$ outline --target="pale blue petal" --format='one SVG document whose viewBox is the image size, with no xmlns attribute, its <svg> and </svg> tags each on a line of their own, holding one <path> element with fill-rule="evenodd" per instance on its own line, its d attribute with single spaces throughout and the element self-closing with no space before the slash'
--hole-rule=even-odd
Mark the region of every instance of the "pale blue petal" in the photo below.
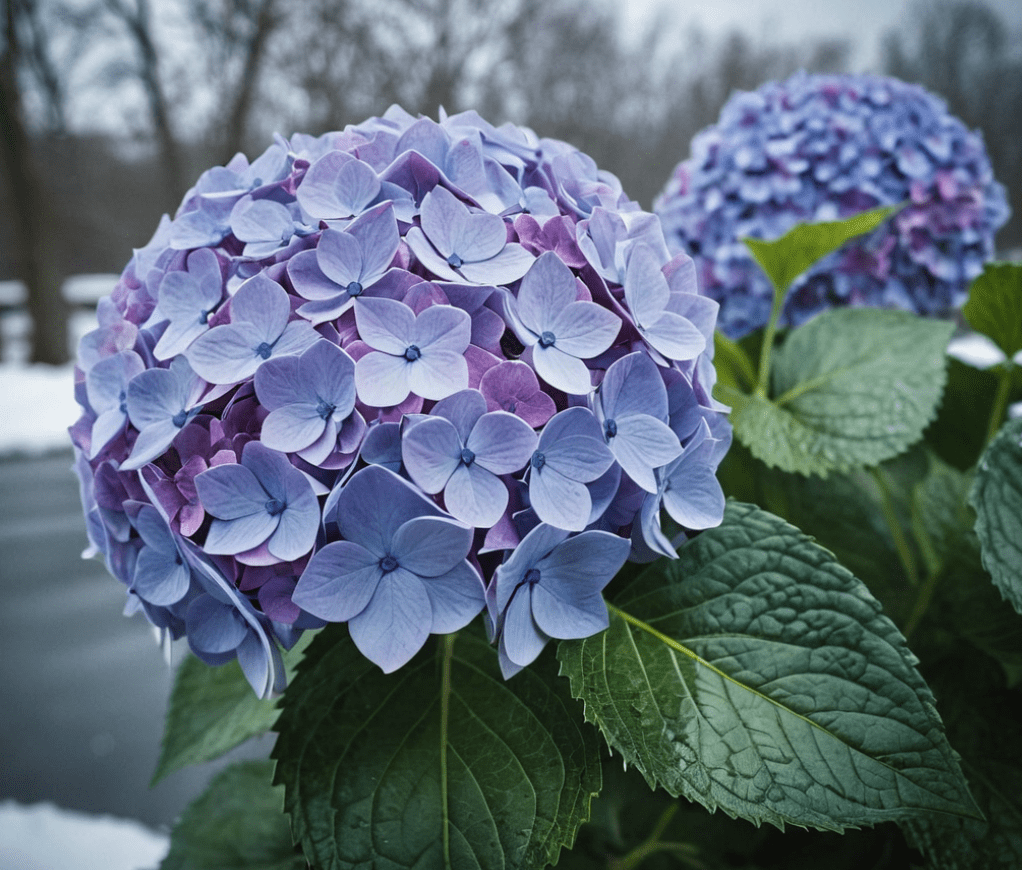
<svg viewBox="0 0 1022 870">
<path fill-rule="evenodd" d="M 585 359 L 596 356 L 610 347 L 620 330 L 621 322 L 617 315 L 595 303 L 583 301 L 576 301 L 566 306 L 556 314 L 550 328 L 556 338 L 556 348 L 570 355 Z"/>
<path fill-rule="evenodd" d="M 287 324 L 280 336 L 273 345 L 271 353 L 277 356 L 302 353 L 316 343 L 322 338 L 308 322 L 297 320 Z"/>
<path fill-rule="evenodd" d="M 292 404 L 274 410 L 264 420 L 260 435 L 261 442 L 276 451 L 291 453 L 307 448 L 323 434 L 326 422 L 317 412 L 315 406 L 307 404 Z"/>
<path fill-rule="evenodd" d="M 600 592 L 620 569 L 628 558 L 630 546 L 626 539 L 606 531 L 587 531 L 566 540 L 534 565 L 540 572 L 540 584 L 563 600 L 570 601 L 576 596 L 584 598 Z"/>
<path fill-rule="evenodd" d="M 197 597 L 189 604 L 186 617 L 187 633 L 190 645 L 198 651 L 214 654 L 231 652 L 244 640 L 249 631 L 249 627 L 243 616 L 233 606 L 222 603 L 207 593 Z"/>
<path fill-rule="evenodd" d="M 685 528 L 696 530 L 715 527 L 721 524 L 725 505 L 725 499 L 720 485 L 712 469 L 692 462 L 691 467 L 681 468 L 675 476 L 669 476 L 670 484 L 664 493 L 663 504 L 673 519 Z"/>
<path fill-rule="evenodd" d="M 411 519 L 402 524 L 393 535 L 390 553 L 398 562 L 400 567 L 421 577 L 437 577 L 451 570 L 468 556 L 473 541 L 473 530 L 445 517 L 426 516 Z"/>
<path fill-rule="evenodd" d="M 531 603 L 531 590 L 526 583 L 519 590 L 504 613 L 502 643 L 509 659 L 517 665 L 526 666 L 532 663 L 538 656 L 550 638 L 542 633 L 533 618 Z"/>
<path fill-rule="evenodd" d="M 265 359 L 256 351 L 265 340 L 263 332 L 250 323 L 242 322 L 219 326 L 200 335 L 185 351 L 186 358 L 197 375 L 212 384 L 231 384 L 240 382 L 252 376 Z"/>
<path fill-rule="evenodd" d="M 549 329 L 560 311 L 576 300 L 576 280 L 572 272 L 555 253 L 548 251 L 535 260 L 522 280 L 517 299 L 517 313 L 525 326 L 538 335 Z"/>
<path fill-rule="evenodd" d="M 323 300 L 335 298 L 342 289 L 323 272 L 318 263 L 318 249 L 313 249 L 300 252 L 294 255 L 288 262 L 286 269 L 296 293 L 307 300 Z M 324 235 L 333 231 L 327 230 Z"/>
<path fill-rule="evenodd" d="M 165 556 L 169 556 L 171 560 L 179 554 L 171 532 L 166 522 L 155 507 L 146 505 L 141 508 L 133 523 L 134 527 L 138 531 L 148 550 L 152 550 Z"/>
<path fill-rule="evenodd" d="M 584 435 L 564 435 L 547 448 L 545 438 L 541 442 L 540 450 L 547 460 L 544 469 L 551 467 L 564 476 L 582 483 L 589 483 L 604 474 L 614 461 L 613 454 L 603 441 Z"/>
<path fill-rule="evenodd" d="M 373 349 L 394 355 L 403 355 L 408 347 L 415 342 L 416 317 L 412 309 L 397 300 L 375 297 L 362 300 L 355 308 L 356 324 L 360 338 Z"/>
<path fill-rule="evenodd" d="M 314 401 L 314 396 L 309 386 L 299 375 L 298 367 L 299 361 L 294 355 L 268 359 L 256 372 L 254 378 L 254 385 L 259 402 L 265 409 L 272 411 L 293 404 L 299 400 Z"/>
<path fill-rule="evenodd" d="M 363 611 L 348 621 L 351 638 L 360 651 L 386 673 L 391 673 L 409 661 L 422 647 L 429 635 L 432 619 L 430 600 L 424 588 L 424 582 L 411 573 L 398 569 L 382 576 L 370 603 Z"/>
<path fill-rule="evenodd" d="M 624 292 L 626 303 L 640 328 L 647 327 L 657 321 L 663 312 L 670 296 L 669 285 L 651 248 L 644 244 L 639 244 L 632 249 L 627 265 L 624 282 Z"/>
<path fill-rule="evenodd" d="M 207 513 L 224 520 L 232 520 L 257 513 L 265 513 L 265 506 L 268 496 L 252 471 L 245 466 L 236 464 L 213 466 L 197 475 L 194 480 L 200 502 Z"/>
<path fill-rule="evenodd" d="M 422 231 L 444 259 L 455 253 L 454 246 L 469 216 L 468 208 L 449 191 L 442 187 L 436 187 L 423 198 L 420 210 Z"/>
<path fill-rule="evenodd" d="M 272 516 L 264 509 L 250 515 L 230 520 L 213 519 L 204 547 L 205 552 L 214 555 L 235 555 L 257 547 L 267 540 L 279 524 L 280 515 Z"/>
<path fill-rule="evenodd" d="M 636 352 L 620 358 L 609 367 L 599 389 L 598 396 L 604 419 L 616 419 L 632 414 L 644 414 L 665 422 L 668 418 L 668 402 L 667 391 L 657 365 L 644 353 Z"/>
<path fill-rule="evenodd" d="M 380 557 L 349 540 L 328 544 L 314 554 L 293 592 L 292 601 L 307 612 L 332 622 L 345 622 L 360 613 L 370 601 L 383 574 L 379 566 Z"/>
<path fill-rule="evenodd" d="M 513 414 L 503 411 L 493 411 L 479 418 L 468 437 L 466 445 L 475 455 L 475 463 L 497 475 L 510 474 L 523 468 L 538 445 L 538 436 L 529 424 Z"/>
<path fill-rule="evenodd" d="M 260 272 L 239 287 L 230 303 L 231 323 L 241 321 L 255 324 L 266 337 L 262 340 L 273 341 L 282 332 L 290 314 L 290 306 L 287 293 L 281 286 L 269 278 L 264 272 Z"/>
<path fill-rule="evenodd" d="M 468 441 L 472 429 L 480 418 L 487 412 L 486 400 L 478 390 L 462 390 L 438 402 L 431 411 L 431 415 L 443 417 L 452 423 L 463 445 Z"/>
<path fill-rule="evenodd" d="M 582 531 L 588 523 L 591 510 L 591 498 L 585 484 L 568 478 L 549 467 L 545 467 L 541 472 L 532 471 L 529 480 L 529 497 L 532 508 L 543 522 L 568 531 Z"/>
<path fill-rule="evenodd" d="M 365 288 L 379 279 L 389 267 L 400 245 L 400 237 L 393 207 L 390 203 L 383 203 L 357 218 L 346 228 L 346 232 L 356 239 L 361 248 L 363 265 L 359 280 Z"/>
<path fill-rule="evenodd" d="M 378 408 L 391 407 L 404 401 L 411 390 L 409 383 L 410 370 L 415 364 L 409 362 L 402 357 L 374 351 L 356 361 L 355 376 L 355 384 L 358 397 L 364 404 Z"/>
<path fill-rule="evenodd" d="M 700 330 L 685 318 L 669 311 L 665 311 L 656 322 L 649 326 L 640 328 L 640 332 L 650 345 L 670 360 L 683 361 L 693 359 L 706 349 L 706 340 Z"/>
<path fill-rule="evenodd" d="M 670 427 L 648 415 L 636 414 L 617 419 L 617 435 L 609 441 L 610 448 L 626 473 L 647 492 L 656 492 L 658 487 L 652 469 L 662 467 L 677 458 L 682 452 L 681 444 Z"/>
<path fill-rule="evenodd" d="M 136 470 L 164 453 L 170 446 L 181 430 L 171 419 L 166 419 L 161 422 L 151 424 L 141 431 L 135 441 L 130 456 L 119 466 L 122 471 Z"/>
<path fill-rule="evenodd" d="M 444 502 L 447 509 L 455 518 L 468 525 L 480 528 L 489 528 L 498 522 L 508 504 L 509 494 L 504 483 L 491 472 L 480 466 L 478 462 L 474 462 L 470 465 L 461 465 L 454 471 L 444 491 Z"/>
<path fill-rule="evenodd" d="M 424 492 L 432 494 L 441 492 L 461 460 L 462 443 L 453 424 L 443 417 L 430 417 L 405 430 L 401 440 L 401 455 L 409 476 Z"/>
<path fill-rule="evenodd" d="M 551 386 L 571 395 L 586 395 L 592 391 L 591 379 L 589 370 L 579 358 L 565 353 L 556 346 L 543 347 L 538 343 L 533 345 L 533 365 L 538 376 Z"/>
<path fill-rule="evenodd" d="M 532 609 L 533 617 L 539 629 L 552 638 L 565 639 L 585 638 L 605 630 L 609 625 L 609 618 L 606 606 L 601 595 L 597 594 L 586 597 L 578 597 L 574 594 L 568 601 L 560 597 L 551 590 L 546 588 L 542 580 L 532 588 Z"/>
<path fill-rule="evenodd" d="M 420 263 L 432 274 L 446 281 L 457 282 L 463 281 L 464 277 L 450 267 L 444 257 L 439 255 L 420 228 L 414 226 L 405 234 L 405 242 Z"/>
<path fill-rule="evenodd" d="M 468 363 L 460 353 L 448 350 L 436 350 L 431 347 L 420 359 L 410 364 L 407 370 L 408 383 L 411 391 L 422 398 L 433 400 L 440 400 L 468 387 L 469 379 Z"/>
<path fill-rule="evenodd" d="M 325 229 L 322 234 L 317 249 L 317 263 L 322 273 L 344 290 L 351 282 L 360 282 L 362 277 L 363 257 L 362 247 L 358 240 L 348 232 L 334 229 Z"/>
<path fill-rule="evenodd" d="M 173 557 L 149 547 L 144 547 L 138 555 L 135 567 L 134 578 L 131 588 L 137 595 L 149 603 L 158 606 L 169 606 L 181 600 L 188 592 L 191 582 L 190 570 L 180 559 L 175 549 Z"/>
<path fill-rule="evenodd" d="M 461 354 L 466 350 L 471 340 L 471 317 L 461 309 L 446 305 L 435 305 L 422 311 L 416 318 L 412 342 L 422 350 L 446 350 Z"/>
<path fill-rule="evenodd" d="M 271 554 L 284 561 L 294 561 L 309 553 L 315 543 L 320 521 L 318 501 L 309 482 L 302 476 L 302 482 L 306 491 L 299 497 L 292 496 L 288 501 L 286 509 L 279 515 L 279 524 L 267 541 L 267 548 Z"/>
<path fill-rule="evenodd" d="M 423 585 L 429 597 L 432 610 L 431 634 L 445 634 L 457 631 L 466 626 L 484 607 L 484 588 L 482 580 L 472 566 L 463 559 L 444 575 L 425 579 Z"/>
<path fill-rule="evenodd" d="M 188 398 L 187 383 L 169 369 L 152 368 L 139 373 L 128 384 L 126 399 L 127 413 L 134 427 L 141 430 L 150 425 L 165 422 L 185 408 Z"/>
<path fill-rule="evenodd" d="M 504 285 L 509 284 L 521 278 L 528 272 L 535 260 L 535 256 L 518 244 L 511 243 L 506 245 L 501 252 L 492 258 L 480 261 L 465 261 L 459 270 L 466 280 L 481 284 Z"/>
</svg>

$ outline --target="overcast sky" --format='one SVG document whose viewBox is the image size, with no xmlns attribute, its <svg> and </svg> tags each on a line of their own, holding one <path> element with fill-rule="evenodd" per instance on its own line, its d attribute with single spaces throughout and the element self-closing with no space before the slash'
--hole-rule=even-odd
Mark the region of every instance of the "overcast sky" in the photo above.
<svg viewBox="0 0 1022 870">
<path fill-rule="evenodd" d="M 891 28 L 912 29 L 912 0 L 855 0 L 851 3 L 832 0 L 622 0 L 628 16 L 637 22 L 648 21 L 655 12 L 664 11 L 672 21 L 684 26 L 694 24 L 710 34 L 718 35 L 737 28 L 752 36 L 770 42 L 794 42 L 800 38 L 847 37 L 856 45 L 853 64 L 859 72 L 875 66 L 881 34 Z M 1014 30 L 1022 28 L 1022 3 L 1017 0 L 986 0 Z"/>
</svg>

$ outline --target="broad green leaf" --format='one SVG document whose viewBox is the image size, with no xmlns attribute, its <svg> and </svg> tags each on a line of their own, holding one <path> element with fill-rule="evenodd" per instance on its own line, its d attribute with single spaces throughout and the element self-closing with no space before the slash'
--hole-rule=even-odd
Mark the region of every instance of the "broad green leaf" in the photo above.
<svg viewBox="0 0 1022 870">
<path fill-rule="evenodd" d="M 762 461 L 785 471 L 821 475 L 876 464 L 897 455 L 917 441 L 935 414 L 945 380 L 945 349 L 953 328 L 952 323 L 922 319 L 903 312 L 872 309 L 832 309 L 791 332 L 775 355 L 772 375 L 774 400 L 754 395 L 732 400 L 735 435 Z"/>
<path fill-rule="evenodd" d="M 784 293 L 794 280 L 816 262 L 851 239 L 872 231 L 903 206 L 897 205 L 867 211 L 840 221 L 811 224 L 798 224 L 778 239 L 769 241 L 747 238 L 742 239 L 765 272 L 778 292 Z"/>
<path fill-rule="evenodd" d="M 285 697 L 273 756 L 278 762 L 276 781 L 285 785 L 286 805 L 294 831 L 317 870 L 348 868 L 444 868 L 456 870 L 539 868 L 556 861 L 561 849 L 572 845 L 579 826 L 588 818 L 590 801 L 600 788 L 599 739 L 584 723 L 579 705 L 571 699 L 566 682 L 557 678 L 551 656 L 545 656 L 509 681 L 502 679 L 494 649 L 474 633 L 463 631 L 455 637 L 432 639 L 412 661 L 388 676 L 361 655 L 342 626 L 326 628 L 312 645 Z"/>
<path fill-rule="evenodd" d="M 172 831 L 170 849 L 159 870 L 305 870 L 307 865 L 300 851 L 293 846 L 289 825 L 283 810 L 283 788 L 272 786 L 273 764 L 268 761 L 248 761 L 228 767 L 213 780 L 206 792 L 188 807 Z"/>
<path fill-rule="evenodd" d="M 949 739 L 961 754 L 963 771 L 986 821 L 955 818 L 914 819 L 902 825 L 909 839 L 924 855 L 928 870 L 1015 870 L 1022 865 L 1022 742 L 1019 738 L 1019 723 L 1022 719 L 1022 696 L 998 684 L 996 671 L 980 657 L 958 655 L 936 669 L 935 689 L 946 700 L 945 715 Z"/>
<path fill-rule="evenodd" d="M 966 319 L 974 329 L 992 339 L 1010 359 L 1022 349 L 1022 263 L 995 262 L 986 264 L 983 272 L 971 285 L 968 299 L 962 310 Z"/>
<path fill-rule="evenodd" d="M 1004 425 L 982 456 L 976 474 L 976 479 L 970 494 L 970 503 L 977 513 L 976 530 L 981 546 L 982 560 L 1000 593 L 1022 614 L 1022 419 L 1017 419 Z"/>
<path fill-rule="evenodd" d="M 597 636 L 559 644 L 562 673 L 570 678 L 572 694 L 584 700 L 587 719 L 597 724 L 617 754 L 643 772 L 650 784 L 756 823 L 793 824 L 833 830 L 911 817 L 928 811 L 973 816 L 977 814 L 927 688 L 900 633 L 861 583 L 812 540 L 778 518 L 752 506 L 729 503 L 722 526 L 703 532 L 680 550 L 678 560 L 650 568 L 614 599 L 609 630 Z"/>
<path fill-rule="evenodd" d="M 212 667 L 190 655 L 178 668 L 167 714 L 160 758 L 152 779 L 153 785 L 167 775 L 186 766 L 211 760 L 219 757 L 250 738 L 269 732 L 279 713 L 275 700 L 263 700 L 256 696 L 236 660 L 218 667 Z M 283 657 L 289 680 L 293 677 L 294 667 L 312 638 L 313 632 L 306 632 L 292 650 L 286 652 Z"/>
</svg>

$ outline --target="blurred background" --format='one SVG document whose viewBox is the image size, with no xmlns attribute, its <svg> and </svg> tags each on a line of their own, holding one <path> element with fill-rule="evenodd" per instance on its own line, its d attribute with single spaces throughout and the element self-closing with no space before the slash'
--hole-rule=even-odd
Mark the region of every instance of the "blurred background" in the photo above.
<svg viewBox="0 0 1022 870">
<path fill-rule="evenodd" d="M 140 618 L 122 619 L 123 591 L 98 563 L 77 559 L 86 542 L 64 429 L 75 417 L 69 362 L 78 336 L 94 322 L 94 301 L 109 291 L 134 248 L 146 244 L 163 213 L 172 213 L 199 172 L 242 151 L 253 159 L 271 143 L 273 132 L 318 134 L 383 113 L 391 103 L 432 116 L 473 108 L 494 124 L 511 121 L 575 144 L 620 178 L 626 192 L 648 209 L 698 130 L 713 122 L 730 93 L 804 70 L 888 73 L 923 85 L 945 98 L 952 112 L 983 133 L 997 178 L 1006 186 L 1015 214 L 996 239 L 1001 253 L 1022 246 L 1022 5 L 1015 0 L 865 0 L 841 7 L 826 0 L 628 0 L 141 0 L 0 0 L 0 584 L 0 677 L 9 694 L 0 708 L 0 800 L 2 808 L 51 800 L 62 808 L 130 817 L 164 830 L 209 776 L 209 770 L 174 776 L 152 793 L 146 788 L 158 751 L 162 717 L 172 677 Z M 0 864 L 6 868 L 50 866 L 11 861 L 17 832 L 0 816 Z"/>
</svg>

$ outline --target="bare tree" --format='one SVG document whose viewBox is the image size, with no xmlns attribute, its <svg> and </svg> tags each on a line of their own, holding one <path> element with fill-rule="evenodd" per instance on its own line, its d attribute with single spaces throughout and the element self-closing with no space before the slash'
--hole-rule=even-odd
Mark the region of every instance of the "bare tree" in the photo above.
<svg viewBox="0 0 1022 870">
<path fill-rule="evenodd" d="M 20 37 L 22 29 L 34 13 L 31 0 L 3 0 L 3 43 L 0 53 L 0 124 L 4 174 L 10 203 L 15 215 L 15 230 L 19 253 L 18 271 L 28 291 L 28 306 L 33 325 L 31 362 L 62 364 L 68 360 L 67 307 L 60 293 L 60 281 L 51 242 L 51 232 L 46 198 L 33 157 L 33 149 L 25 118 L 19 81 L 19 68 L 25 62 Z"/>
<path fill-rule="evenodd" d="M 137 55 L 136 73 L 144 91 L 150 112 L 154 133 L 159 146 L 164 179 L 168 195 L 173 202 L 183 191 L 183 162 L 180 147 L 171 122 L 170 104 L 160 69 L 160 59 L 153 36 L 152 15 L 149 0 L 102 0 L 104 6 L 124 27 L 135 48 Z"/>
</svg>

